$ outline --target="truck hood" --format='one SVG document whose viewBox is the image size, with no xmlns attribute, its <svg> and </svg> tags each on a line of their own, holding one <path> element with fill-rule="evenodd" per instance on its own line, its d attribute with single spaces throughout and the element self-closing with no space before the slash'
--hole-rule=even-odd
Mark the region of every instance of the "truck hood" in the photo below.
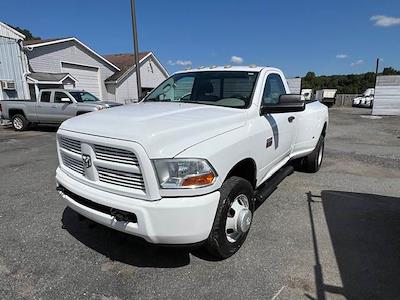
<svg viewBox="0 0 400 300">
<path fill-rule="evenodd" d="M 150 158 L 171 158 L 190 147 L 196 144 L 216 136 L 243 126 L 247 118 L 246 110 L 221 107 L 209 105 L 180 103 L 166 103 L 144 102 L 136 104 L 132 104 L 81 115 L 68 120 L 61 124 L 60 129 L 86 134 L 136 142 L 142 145 Z"/>
</svg>

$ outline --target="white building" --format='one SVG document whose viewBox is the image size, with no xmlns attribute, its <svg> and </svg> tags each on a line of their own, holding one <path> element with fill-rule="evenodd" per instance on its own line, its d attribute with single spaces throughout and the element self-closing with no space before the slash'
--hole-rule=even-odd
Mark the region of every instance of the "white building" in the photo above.
<svg viewBox="0 0 400 300">
<path fill-rule="evenodd" d="M 120 71 L 115 73 L 105 80 L 106 87 L 109 92 L 109 100 L 118 101 L 124 103 L 128 103 L 138 99 L 137 94 L 136 71 L 133 54 L 115 54 L 113 55 L 106 55 L 105 58 L 121 69 Z M 139 58 L 141 82 L 143 93 L 145 93 L 156 87 L 168 77 L 168 73 L 152 52 L 139 53 Z"/>
<path fill-rule="evenodd" d="M 385 76 L 378 76 L 376 82 L 375 92 L 373 106 L 372 115 L 400 115 L 400 75 L 387 75 Z"/>
<path fill-rule="evenodd" d="M 133 60 L 133 55 L 123 54 L 102 56 L 74 37 L 69 38 L 26 41 L 24 43 L 25 52 L 28 58 L 31 73 L 27 77 L 30 91 L 35 91 L 36 96 L 41 88 L 61 87 L 62 88 L 75 88 L 85 90 L 92 93 L 102 100 L 111 100 L 125 103 L 137 101 L 136 76 L 136 70 Z M 168 77 L 167 72 L 152 52 L 140 53 L 140 65 L 142 86 L 146 89 L 152 89 Z"/>
<path fill-rule="evenodd" d="M 28 72 L 28 66 L 27 59 L 23 50 L 22 42 L 25 38 L 25 36 L 2 22 L 0 22 L 0 100 L 17 99 L 22 99 L 29 98 L 29 93 L 26 81 L 26 75 Z"/>
</svg>

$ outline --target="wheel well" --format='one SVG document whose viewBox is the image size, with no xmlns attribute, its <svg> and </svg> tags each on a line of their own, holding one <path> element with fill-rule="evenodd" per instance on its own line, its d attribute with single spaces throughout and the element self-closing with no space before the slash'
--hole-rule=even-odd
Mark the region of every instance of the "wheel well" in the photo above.
<svg viewBox="0 0 400 300">
<path fill-rule="evenodd" d="M 77 116 L 87 113 L 91 112 L 89 111 L 78 111 L 76 114 Z"/>
<path fill-rule="evenodd" d="M 326 135 L 327 123 L 325 122 L 322 130 L 321 134 L 324 138 Z"/>
<path fill-rule="evenodd" d="M 227 179 L 233 176 L 237 176 L 243 178 L 247 180 L 251 183 L 254 188 L 256 184 L 256 164 L 254 160 L 250 158 L 248 158 L 243 160 L 238 163 L 231 169 L 226 177 L 226 179 Z"/>
<path fill-rule="evenodd" d="M 24 111 L 20 109 L 10 109 L 9 112 L 9 118 L 12 119 L 15 115 L 20 114 L 24 116 L 25 117 Z"/>
</svg>

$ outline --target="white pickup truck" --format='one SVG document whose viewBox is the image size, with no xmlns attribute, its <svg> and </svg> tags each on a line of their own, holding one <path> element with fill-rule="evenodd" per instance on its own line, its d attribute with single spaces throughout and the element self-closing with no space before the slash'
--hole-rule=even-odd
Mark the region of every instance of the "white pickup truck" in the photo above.
<svg viewBox="0 0 400 300">
<path fill-rule="evenodd" d="M 117 230 L 141 237 L 149 242 L 157 244 L 202 244 L 214 255 L 221 258 L 227 258 L 236 252 L 244 242 L 251 226 L 256 201 L 264 199 L 283 178 L 293 171 L 292 164 L 307 172 L 317 172 L 323 160 L 324 140 L 328 123 L 328 112 L 326 106 L 317 101 L 305 103 L 299 95 L 288 94 L 288 87 L 283 73 L 278 69 L 267 67 L 217 67 L 179 72 L 173 75 L 150 93 L 142 102 L 97 113 L 84 115 L 65 121 L 58 130 L 57 137 L 59 164 L 56 174 L 57 189 L 69 207 L 85 217 Z"/>
</svg>

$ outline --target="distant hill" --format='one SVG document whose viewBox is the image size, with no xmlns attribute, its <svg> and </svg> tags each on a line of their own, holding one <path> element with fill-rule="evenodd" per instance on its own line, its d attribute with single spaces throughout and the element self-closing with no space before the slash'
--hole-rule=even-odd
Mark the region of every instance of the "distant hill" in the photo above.
<svg viewBox="0 0 400 300">
<path fill-rule="evenodd" d="M 340 75 L 322 76 L 318 76 L 313 72 L 308 72 L 302 80 L 302 88 L 309 88 L 315 90 L 326 88 L 333 88 L 338 89 L 338 93 L 349 94 L 358 94 L 362 93 L 368 88 L 375 87 L 375 73 L 371 72 L 360 74 Z M 384 69 L 382 73 L 379 73 L 379 75 L 400 75 L 400 71 L 390 67 Z"/>
</svg>

